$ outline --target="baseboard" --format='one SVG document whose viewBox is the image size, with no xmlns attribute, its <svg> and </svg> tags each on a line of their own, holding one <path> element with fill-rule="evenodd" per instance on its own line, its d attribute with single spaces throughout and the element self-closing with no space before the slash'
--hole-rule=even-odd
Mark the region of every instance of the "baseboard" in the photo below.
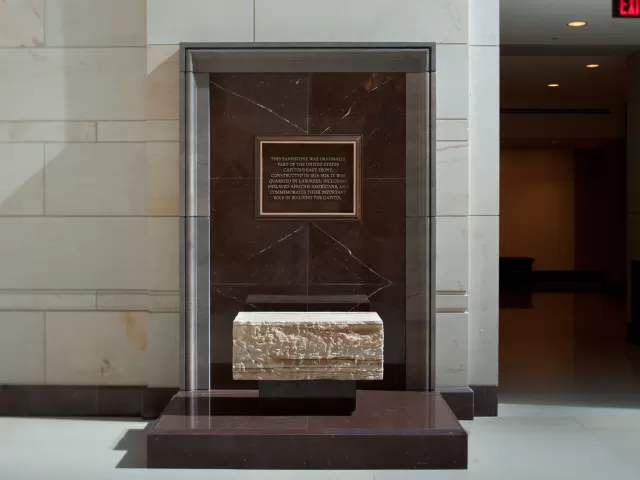
<svg viewBox="0 0 640 480">
<path fill-rule="evenodd" d="M 6 385 L 0 387 L 0 416 L 18 416 L 31 417 L 44 416 L 67 417 L 106 417 L 110 416 L 125 417 L 141 417 L 145 419 L 154 419 L 158 417 L 178 390 L 177 388 L 155 388 L 143 386 L 28 386 Z M 471 420 L 476 416 L 497 416 L 497 386 L 486 386 L 472 385 L 468 387 L 457 387 L 439 388 L 438 390 L 453 412 L 459 420 Z"/>
<path fill-rule="evenodd" d="M 497 416 L 498 412 L 498 387 L 491 385 L 471 385 L 468 387 L 443 387 L 437 389 L 452 411 L 458 420 L 472 420 L 476 417 L 490 417 Z"/>
<path fill-rule="evenodd" d="M 474 416 L 474 393 L 472 389 L 468 387 L 444 387 L 436 389 L 448 405 L 458 420 L 473 420 Z"/>
<path fill-rule="evenodd" d="M 474 402 L 474 415 L 477 417 L 494 417 L 498 415 L 498 385 L 470 385 L 470 389 L 472 389 L 474 394 L 473 396 Z"/>
<path fill-rule="evenodd" d="M 0 416 L 22 416 L 26 417 L 39 416 L 73 417 L 90 416 L 107 417 L 111 416 L 124 417 L 141 417 L 147 419 L 157 418 L 178 390 L 177 388 L 155 388 L 143 386 L 47 386 L 35 385 L 31 386 L 11 385 L 0 386 Z"/>
</svg>

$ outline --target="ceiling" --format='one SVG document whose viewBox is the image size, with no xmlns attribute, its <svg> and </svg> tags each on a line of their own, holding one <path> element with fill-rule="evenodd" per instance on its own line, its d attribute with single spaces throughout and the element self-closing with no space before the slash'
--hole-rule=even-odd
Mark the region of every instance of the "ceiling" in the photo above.
<svg viewBox="0 0 640 480">
<path fill-rule="evenodd" d="M 552 56 L 531 55 L 527 56 L 502 56 L 500 77 L 501 137 L 504 146 L 518 146 L 521 141 L 523 146 L 548 145 L 568 140 L 579 141 L 579 145 L 586 146 L 588 142 L 607 141 L 624 138 L 626 129 L 625 112 L 626 88 L 626 60 L 624 56 Z M 593 63 L 600 64 L 599 68 L 589 69 L 584 66 Z M 560 84 L 559 88 L 548 88 L 550 82 Z"/>
<path fill-rule="evenodd" d="M 501 108 L 611 109 L 619 116 L 623 115 L 626 92 L 626 56 L 640 51 L 640 19 L 612 19 L 612 0 L 500 0 L 501 18 Z M 565 25 L 571 21 L 586 21 L 589 25 L 579 28 L 572 28 Z M 600 64 L 600 68 L 588 69 L 584 66 L 591 63 Z M 560 83 L 560 88 L 547 88 L 550 83 Z"/>
<path fill-rule="evenodd" d="M 625 82 L 626 58 L 618 56 L 502 56 L 501 61 L 501 108 L 614 108 L 624 103 L 626 91 Z M 584 66 L 591 63 L 600 64 L 599 68 L 589 69 Z M 550 88 L 546 86 L 551 83 L 560 83 L 560 88 Z"/>
<path fill-rule="evenodd" d="M 619 46 L 627 51 L 633 46 L 640 52 L 640 19 L 612 19 L 612 0 L 500 0 L 501 28 L 501 45 L 580 46 Z M 587 21 L 588 26 L 580 28 L 570 28 L 565 25 L 571 21 Z"/>
</svg>

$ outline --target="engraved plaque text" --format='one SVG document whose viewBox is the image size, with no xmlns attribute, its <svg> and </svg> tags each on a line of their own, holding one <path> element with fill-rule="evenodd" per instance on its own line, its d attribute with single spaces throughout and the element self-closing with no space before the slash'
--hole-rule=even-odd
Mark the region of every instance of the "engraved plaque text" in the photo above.
<svg viewBox="0 0 640 480">
<path fill-rule="evenodd" d="M 319 218 L 360 219 L 360 136 L 306 136 L 283 136 L 257 137 L 257 209 L 259 218 Z"/>
</svg>

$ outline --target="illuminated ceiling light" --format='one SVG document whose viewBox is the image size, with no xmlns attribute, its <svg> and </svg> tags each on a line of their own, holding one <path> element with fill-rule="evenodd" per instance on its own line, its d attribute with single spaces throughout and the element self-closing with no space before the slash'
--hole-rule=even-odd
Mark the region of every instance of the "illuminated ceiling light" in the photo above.
<svg viewBox="0 0 640 480">
<path fill-rule="evenodd" d="M 560 86 L 560 85 L 556 83 L 551 83 L 553 84 L 548 84 L 548 87 L 552 88 L 556 88 Z"/>
<path fill-rule="evenodd" d="M 587 63 L 586 68 L 597 68 L 601 66 L 598 64 L 588 64 Z"/>
<path fill-rule="evenodd" d="M 587 25 L 587 22 L 583 21 L 572 21 L 567 24 L 567 26 L 572 27 L 583 27 Z"/>
</svg>

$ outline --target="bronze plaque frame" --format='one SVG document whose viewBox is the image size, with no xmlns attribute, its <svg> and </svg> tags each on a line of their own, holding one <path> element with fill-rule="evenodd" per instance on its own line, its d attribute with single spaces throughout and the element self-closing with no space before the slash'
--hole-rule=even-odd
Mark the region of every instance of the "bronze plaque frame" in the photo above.
<svg viewBox="0 0 640 480">
<path fill-rule="evenodd" d="M 261 219 L 294 220 L 351 220 L 360 221 L 362 213 L 362 154 L 361 147 L 362 139 L 361 135 L 261 135 L 256 137 L 256 218 Z M 263 176 L 264 169 L 263 144 L 353 144 L 353 175 L 351 188 L 353 192 L 352 207 L 350 212 L 264 212 L 264 205 Z"/>
</svg>

